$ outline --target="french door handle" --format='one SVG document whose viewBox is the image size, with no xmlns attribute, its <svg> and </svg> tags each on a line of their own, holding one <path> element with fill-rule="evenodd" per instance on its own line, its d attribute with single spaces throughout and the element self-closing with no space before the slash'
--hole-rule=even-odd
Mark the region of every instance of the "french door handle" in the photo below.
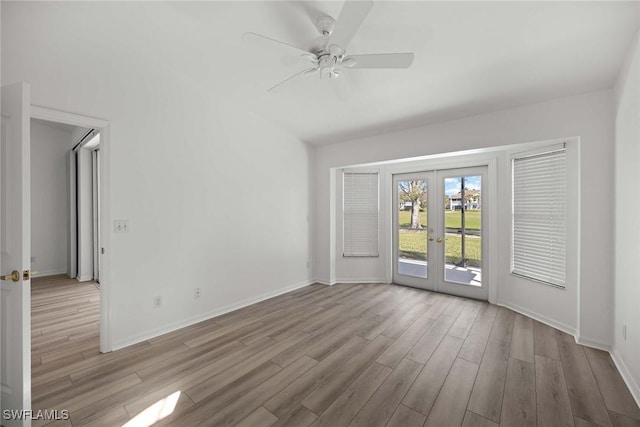
<svg viewBox="0 0 640 427">
<path fill-rule="evenodd" d="M 432 237 L 428 237 L 428 241 L 432 241 L 435 239 Z"/>
<path fill-rule="evenodd" d="M 440 243 L 444 240 L 442 238 L 438 237 L 436 240 L 436 242 Z"/>
</svg>

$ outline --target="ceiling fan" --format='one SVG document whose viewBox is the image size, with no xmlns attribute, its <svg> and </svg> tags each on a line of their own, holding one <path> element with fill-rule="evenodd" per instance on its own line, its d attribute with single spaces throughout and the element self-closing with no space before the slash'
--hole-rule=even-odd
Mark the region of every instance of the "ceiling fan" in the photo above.
<svg viewBox="0 0 640 427">
<path fill-rule="evenodd" d="M 346 48 L 373 6 L 373 0 L 346 0 L 337 21 L 329 16 L 324 16 L 317 21 L 317 28 L 321 36 L 316 48 L 306 50 L 284 42 L 256 33 L 248 32 L 243 35 L 243 41 L 257 44 L 269 48 L 274 48 L 297 57 L 310 63 L 310 67 L 297 73 L 272 87 L 267 91 L 273 91 L 297 78 L 307 75 L 317 74 L 321 77 L 338 78 L 344 68 L 362 69 L 389 68 L 409 68 L 413 62 L 414 53 L 388 53 L 353 55 L 346 55 Z"/>
</svg>

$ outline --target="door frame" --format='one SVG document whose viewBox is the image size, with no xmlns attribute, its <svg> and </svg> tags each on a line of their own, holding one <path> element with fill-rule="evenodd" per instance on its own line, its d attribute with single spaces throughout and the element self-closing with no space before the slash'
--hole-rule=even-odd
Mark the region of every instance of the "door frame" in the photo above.
<svg viewBox="0 0 640 427">
<path fill-rule="evenodd" d="M 101 244 L 105 251 L 101 254 L 100 289 L 100 351 L 104 353 L 112 351 L 111 328 L 110 322 L 111 318 L 110 291 L 109 281 L 110 277 L 110 255 L 111 237 L 109 224 L 111 223 L 110 198 L 111 179 L 110 172 L 111 150 L 110 141 L 111 135 L 110 122 L 103 119 L 71 113 L 31 104 L 31 118 L 67 124 L 75 126 L 98 129 L 100 133 L 100 144 L 101 153 L 99 157 L 100 161 L 100 192 L 101 222 L 100 226 Z"/>
<path fill-rule="evenodd" d="M 486 263 L 486 271 L 482 271 L 483 281 L 488 287 L 488 301 L 495 304 L 498 300 L 498 288 L 497 284 L 498 276 L 498 236 L 497 232 L 499 221 L 498 199 L 505 196 L 498 193 L 498 179 L 504 180 L 509 177 L 498 177 L 498 163 L 505 154 L 501 152 L 483 153 L 479 152 L 459 154 L 443 153 L 441 157 L 387 165 L 384 169 L 381 178 L 381 209 L 385 209 L 384 217 L 386 221 L 383 240 L 388 243 L 390 249 L 392 249 L 393 241 L 393 215 L 394 203 L 392 203 L 393 195 L 393 175 L 431 170 L 457 169 L 487 166 L 487 175 L 486 190 L 491 196 L 488 204 L 482 206 L 492 213 L 487 217 L 486 254 L 491 254 Z M 393 250 L 387 250 L 385 266 L 385 283 L 393 283 L 393 265 L 394 261 Z M 501 221 L 511 221 L 507 217 Z"/>
</svg>

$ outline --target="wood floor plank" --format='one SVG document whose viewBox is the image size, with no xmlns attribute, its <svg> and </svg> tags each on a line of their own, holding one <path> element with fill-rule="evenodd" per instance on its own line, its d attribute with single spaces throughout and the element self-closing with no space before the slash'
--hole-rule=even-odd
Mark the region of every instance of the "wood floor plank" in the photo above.
<svg viewBox="0 0 640 427">
<path fill-rule="evenodd" d="M 393 339 L 397 338 L 409 328 L 418 318 L 424 314 L 426 309 L 429 306 L 423 303 L 419 303 L 410 310 L 402 315 L 397 321 L 391 324 L 386 328 L 382 332 L 382 334 L 388 337 Z"/>
<path fill-rule="evenodd" d="M 386 427 L 422 427 L 426 420 L 426 416 L 402 404 L 400 404 L 387 424 Z"/>
<path fill-rule="evenodd" d="M 555 330 L 549 326 L 534 320 L 534 350 L 535 354 L 541 356 L 557 360 L 560 360 Z"/>
<path fill-rule="evenodd" d="M 354 356 L 361 351 L 368 342 L 360 337 L 353 337 L 350 341 L 314 367 L 268 401 L 263 406 L 280 418 L 284 416 L 295 409 L 306 396 L 320 385 L 328 381 L 329 379 L 339 367 L 343 366 Z"/>
<path fill-rule="evenodd" d="M 429 414 L 441 388 L 445 381 L 460 349 L 463 343 L 462 339 L 446 336 L 442 341 L 428 362 L 420 373 L 403 399 L 403 403 L 407 406 L 421 413 L 425 416 Z"/>
<path fill-rule="evenodd" d="M 500 421 L 508 362 L 509 346 L 505 341 L 497 341 L 491 340 L 487 345 L 469 401 L 468 409 L 473 412 L 497 423 Z"/>
<path fill-rule="evenodd" d="M 455 320 L 454 315 L 446 315 L 444 314 L 439 317 L 427 331 L 415 344 L 407 354 L 406 357 L 419 363 L 425 364 L 429 359 Z"/>
<path fill-rule="evenodd" d="M 279 421 L 273 427 L 286 427 L 284 426 L 306 427 L 310 425 L 317 419 L 317 415 L 310 411 L 302 405 L 298 404 L 294 409 L 279 419 Z"/>
<path fill-rule="evenodd" d="M 613 427 L 640 427 L 640 420 L 633 418 L 628 417 L 622 414 L 617 413 L 613 411 L 608 411 L 609 416 L 612 423 Z"/>
<path fill-rule="evenodd" d="M 575 427 L 601 427 L 599 425 L 580 418 L 574 416 L 574 419 Z"/>
<path fill-rule="evenodd" d="M 225 371 L 207 381 L 183 391 L 195 402 L 200 402 L 206 399 L 210 401 L 215 399 L 215 395 L 223 395 L 227 400 L 220 403 L 225 403 L 267 380 L 282 369 L 272 362 L 265 362 L 242 375 L 236 378 L 236 375 L 225 375 L 229 371 Z M 222 378 L 218 377 L 225 376 Z"/>
<path fill-rule="evenodd" d="M 414 345 L 426 332 L 432 325 L 434 321 L 432 318 L 424 316 L 419 318 L 403 333 L 381 354 L 377 360 L 377 362 L 393 368 L 395 368 L 411 349 Z"/>
<path fill-rule="evenodd" d="M 623 379 L 617 370 L 613 361 L 608 353 L 603 351 L 585 347 L 584 349 L 586 356 L 607 409 L 634 419 L 640 420 L 640 409 L 634 400 Z"/>
<path fill-rule="evenodd" d="M 278 421 L 278 418 L 263 407 L 259 406 L 254 412 L 249 415 L 244 419 L 237 424 L 236 423 L 236 427 L 270 427 Z"/>
<path fill-rule="evenodd" d="M 276 355 L 302 340 L 308 335 L 305 332 L 272 345 L 242 361 L 226 369 L 222 370 L 214 376 L 206 377 L 196 385 L 188 388 L 184 388 L 185 392 L 196 402 L 200 401 L 224 387 L 226 385 L 244 376 L 261 366 L 265 364 Z"/>
<path fill-rule="evenodd" d="M 89 427 L 93 426 L 97 427 L 111 425 L 121 425 L 128 421 L 129 416 L 125 409 L 121 406 L 117 407 L 111 408 L 98 416 L 94 418 L 85 420 L 76 420 L 72 419 L 72 423 L 74 427 L 79 426 Z"/>
<path fill-rule="evenodd" d="M 511 341 L 510 357 L 534 364 L 534 342 L 533 323 L 532 319 L 516 313 L 514 320 L 513 329 L 513 333 Z"/>
<path fill-rule="evenodd" d="M 515 313 L 503 307 L 498 307 L 496 315 L 489 338 L 493 340 L 499 340 L 504 341 L 510 343 L 512 335 Z"/>
<path fill-rule="evenodd" d="M 467 403 L 473 386 L 478 368 L 477 364 L 461 359 L 456 359 L 446 380 L 433 406 L 425 423 L 425 427 L 434 426 L 457 425 L 461 425 L 465 416 Z"/>
<path fill-rule="evenodd" d="M 37 401 L 42 400 L 45 396 L 54 394 L 60 391 L 73 386 L 71 381 L 68 377 L 64 377 L 36 387 L 32 387 L 32 399 Z"/>
<path fill-rule="evenodd" d="M 392 372 L 373 395 L 351 423 L 350 426 L 358 426 L 367 427 L 376 424 L 385 424 L 391 417 L 423 367 L 423 365 L 405 358 Z"/>
<path fill-rule="evenodd" d="M 455 321 L 447 333 L 447 334 L 457 338 L 465 339 L 469 333 L 482 306 L 482 304 L 474 301 L 468 301 Z"/>
<path fill-rule="evenodd" d="M 141 379 L 135 374 L 131 374 L 121 378 L 115 379 L 107 378 L 101 386 L 88 388 L 83 392 L 77 388 L 69 389 L 65 392 L 60 392 L 52 396 L 37 403 L 37 407 L 51 410 L 61 408 L 63 404 L 65 409 L 72 411 L 76 411 L 91 403 L 99 402 L 104 398 L 120 392 L 137 384 L 141 383 Z"/>
<path fill-rule="evenodd" d="M 452 301 L 452 300 L 440 294 L 434 294 L 435 296 L 431 305 L 427 309 L 424 314 L 424 316 L 429 317 L 433 319 L 437 319 L 444 311 L 447 307 Z"/>
<path fill-rule="evenodd" d="M 534 364 L 517 359 L 509 358 L 505 383 L 504 395 L 500 420 L 501 425 L 526 427 L 537 425 L 537 420 Z"/>
<path fill-rule="evenodd" d="M 584 420 L 605 426 L 610 426 L 611 424 L 603 401 L 583 348 L 573 342 L 563 339 L 561 335 L 558 335 L 558 345 L 566 381 L 573 415 Z"/>
<path fill-rule="evenodd" d="M 488 304 L 484 304 L 479 313 L 463 345 L 458 356 L 459 357 L 478 364 L 480 363 L 496 316 L 497 310 L 496 306 Z"/>
<path fill-rule="evenodd" d="M 465 415 L 462 427 L 498 427 L 498 424 L 481 416 L 470 411 L 467 411 Z"/>
<path fill-rule="evenodd" d="M 336 398 L 333 402 L 318 418 L 313 424 L 314 427 L 336 427 L 347 426 L 353 418 L 377 389 L 389 375 L 393 369 L 374 362 L 342 393 Z"/>
<path fill-rule="evenodd" d="M 535 360 L 536 393 L 537 411 L 537 421 L 539 425 L 573 426 L 574 422 L 561 361 L 536 355 Z"/>
<path fill-rule="evenodd" d="M 302 404 L 316 414 L 321 414 L 367 367 L 373 361 L 389 346 L 391 340 L 381 335 L 379 335 L 359 353 L 348 361 L 346 364 L 333 373 L 329 379 L 310 394 L 302 401 Z"/>
<path fill-rule="evenodd" d="M 203 425 L 229 426 L 234 425 L 244 418 L 281 390 L 318 363 L 313 359 L 303 356 L 295 362 L 249 392 L 232 402 L 227 406 L 202 422 Z M 197 411 L 190 411 L 189 415 L 197 414 Z M 203 413 L 210 413 L 206 409 Z"/>
</svg>

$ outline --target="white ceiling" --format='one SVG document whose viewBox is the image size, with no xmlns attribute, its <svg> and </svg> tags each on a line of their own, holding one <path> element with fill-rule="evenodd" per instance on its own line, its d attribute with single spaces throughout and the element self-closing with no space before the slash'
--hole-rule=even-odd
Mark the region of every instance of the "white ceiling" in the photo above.
<svg viewBox="0 0 640 427">
<path fill-rule="evenodd" d="M 14 25 L 30 25 L 37 29 L 18 45 L 3 37 L 3 55 L 23 57 L 27 80 L 30 67 L 48 66 L 52 72 L 81 58 L 88 72 L 72 75 L 62 72 L 50 76 L 61 85 L 71 78 L 93 98 L 99 90 L 123 91 L 122 102 L 130 102 L 129 91 L 143 89 L 155 99 L 178 103 L 213 103 L 238 102 L 312 144 L 327 144 L 406 127 L 417 126 L 580 93 L 612 87 L 639 23 L 639 2 L 485 2 L 375 1 L 373 9 L 348 47 L 348 54 L 415 51 L 415 62 L 409 70 L 347 70 L 339 81 L 307 77 L 277 94 L 266 93 L 266 89 L 307 66 L 306 62 L 241 42 L 242 34 L 250 30 L 306 48 L 319 36 L 312 21 L 325 14 L 338 17 L 343 2 L 301 2 L 297 1 L 216 2 L 25 2 L 3 10 L 3 33 L 12 34 Z M 24 56 L 21 46 L 38 52 L 38 56 Z M 108 81 L 96 81 L 104 70 L 109 70 Z M 52 90 L 36 85 L 36 90 Z M 338 97 L 336 83 L 342 88 Z"/>
<path fill-rule="evenodd" d="M 350 53 L 415 51 L 415 62 L 409 70 L 348 70 L 344 82 L 348 92 L 342 99 L 333 91 L 334 81 L 318 81 L 312 76 L 289 87 L 283 93 L 251 98 L 252 105 L 258 111 L 305 140 L 317 144 L 325 144 L 406 127 L 447 120 L 544 100 L 612 87 L 638 24 L 638 3 L 586 2 L 377 2 L 348 49 Z M 297 25 L 295 31 L 274 18 L 253 30 L 302 46 L 315 35 L 313 25 Z M 304 22 L 307 10 L 320 11 L 337 17 L 341 3 L 314 3 L 308 6 L 287 4 L 273 5 L 273 15 L 290 6 L 290 18 Z M 256 70 L 255 77 L 266 88 L 277 81 L 269 74 Z M 273 69 L 279 66 L 277 58 L 265 58 L 261 68 Z M 282 78 L 293 73 L 293 69 L 281 72 Z M 246 51 L 258 54 L 253 46 L 247 46 Z"/>
</svg>

